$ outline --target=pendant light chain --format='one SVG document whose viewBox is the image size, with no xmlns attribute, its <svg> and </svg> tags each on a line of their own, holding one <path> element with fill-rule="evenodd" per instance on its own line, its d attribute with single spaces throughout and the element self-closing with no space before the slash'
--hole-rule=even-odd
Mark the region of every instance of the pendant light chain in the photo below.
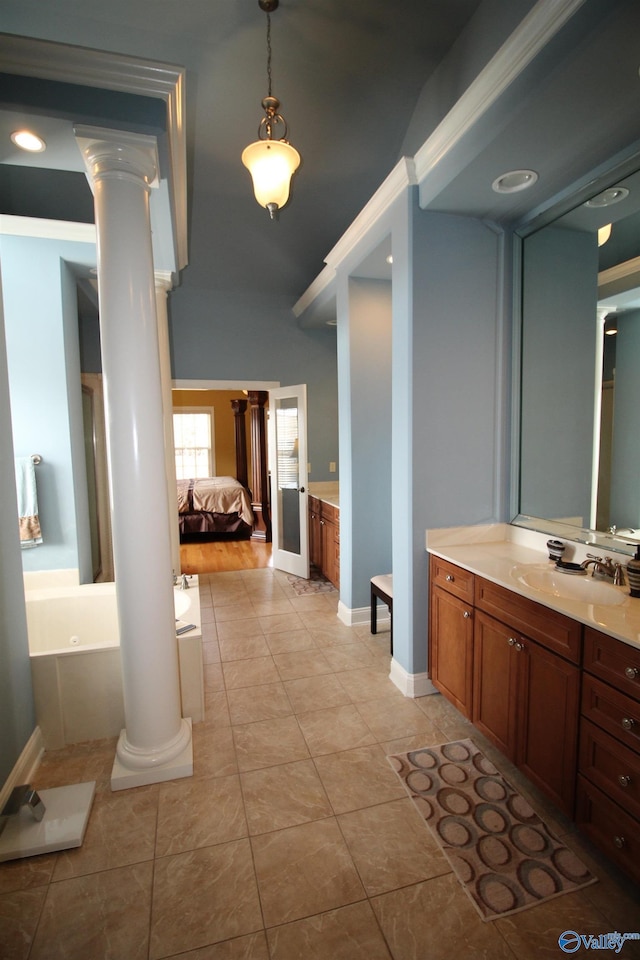
<svg viewBox="0 0 640 960">
<path fill-rule="evenodd" d="M 272 97 L 272 73 L 271 62 L 272 58 L 271 35 L 271 24 L 270 13 L 267 11 L 267 68 L 268 90 L 268 96 Z"/>
</svg>

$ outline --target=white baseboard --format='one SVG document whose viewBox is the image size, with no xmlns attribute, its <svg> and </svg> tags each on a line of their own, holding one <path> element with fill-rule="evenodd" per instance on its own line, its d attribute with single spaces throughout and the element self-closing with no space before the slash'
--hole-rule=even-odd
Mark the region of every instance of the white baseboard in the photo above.
<svg viewBox="0 0 640 960">
<path fill-rule="evenodd" d="M 403 694 L 405 697 L 414 698 L 420 697 L 437 693 L 437 689 L 433 685 L 427 673 L 414 674 L 410 674 L 393 658 L 391 662 L 390 679 Z"/>
<path fill-rule="evenodd" d="M 338 617 L 345 625 L 350 626 L 364 624 L 370 622 L 370 606 L 358 608 L 349 608 L 341 601 L 338 602 Z M 377 615 L 377 623 L 381 624 L 389 624 L 390 618 L 388 608 L 380 606 Z"/>
<path fill-rule="evenodd" d="M 29 783 L 39 764 L 44 750 L 43 739 L 39 726 L 36 726 L 10 774 L 0 790 L 0 810 L 3 809 L 12 791 L 16 786 Z"/>
</svg>

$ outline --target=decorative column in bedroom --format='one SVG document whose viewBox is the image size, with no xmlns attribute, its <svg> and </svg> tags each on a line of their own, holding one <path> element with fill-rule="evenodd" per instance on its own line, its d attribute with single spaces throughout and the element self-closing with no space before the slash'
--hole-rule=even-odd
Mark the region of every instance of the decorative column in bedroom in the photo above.
<svg viewBox="0 0 640 960">
<path fill-rule="evenodd" d="M 181 571 L 180 544 L 176 491 L 176 471 L 173 423 L 173 407 L 170 348 L 169 340 L 167 298 L 172 286 L 170 275 L 155 272 L 155 288 L 162 397 L 163 401 L 163 419 L 165 446 L 165 469 L 170 512 L 169 514 L 172 563 L 172 569 L 178 575 Z"/>
<path fill-rule="evenodd" d="M 157 184 L 159 168 L 155 137 L 77 126 L 76 133 L 94 195 L 97 237 L 100 326 L 112 507 L 113 541 L 126 725 L 119 738 L 110 786 L 115 790 L 192 775 L 193 765 L 190 721 L 181 718 L 178 655 L 175 627 L 169 500 L 166 478 L 162 386 L 149 206 L 150 189 Z"/>
<path fill-rule="evenodd" d="M 255 524 L 251 539 L 271 542 L 272 534 L 267 467 L 266 424 L 266 412 L 265 408 L 268 402 L 268 391 L 248 390 L 248 396 L 250 407 L 251 445 L 252 454 L 251 463 L 251 483 L 252 505 L 255 517 Z"/>
<path fill-rule="evenodd" d="M 245 417 L 248 401 L 242 398 L 238 398 L 230 401 L 234 415 L 235 435 L 236 478 L 244 487 L 248 487 L 248 473 Z"/>
</svg>

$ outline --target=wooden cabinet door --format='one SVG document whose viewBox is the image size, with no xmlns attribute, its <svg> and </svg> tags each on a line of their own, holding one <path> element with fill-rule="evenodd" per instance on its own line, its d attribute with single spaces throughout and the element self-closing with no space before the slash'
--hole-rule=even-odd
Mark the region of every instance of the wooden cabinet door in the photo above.
<svg viewBox="0 0 640 960">
<path fill-rule="evenodd" d="M 309 497 L 309 539 L 310 563 L 322 571 L 322 544 L 320 519 L 320 502 L 315 498 Z"/>
<path fill-rule="evenodd" d="M 522 645 L 522 639 L 502 623 L 476 609 L 474 640 L 474 685 L 472 721 L 479 730 L 498 747 L 501 752 L 511 760 L 515 759 L 517 742 L 518 700 L 520 659 L 515 643 Z"/>
<path fill-rule="evenodd" d="M 339 550 L 337 546 L 339 544 L 338 527 L 333 521 L 322 518 L 321 523 L 322 555 L 322 571 L 329 581 L 336 587 L 339 585 Z"/>
<path fill-rule="evenodd" d="M 439 587 L 433 587 L 431 597 L 430 620 L 431 624 L 430 637 L 430 676 L 435 687 L 447 697 L 461 713 L 471 720 L 472 710 L 473 632 L 473 607 Z"/>
<path fill-rule="evenodd" d="M 522 670 L 522 684 L 519 699 L 519 733 L 516 763 L 525 775 L 554 801 L 560 809 L 569 816 L 573 816 L 577 762 L 580 677 L 579 668 L 534 642 L 524 638 L 524 648 L 518 655 Z"/>
</svg>

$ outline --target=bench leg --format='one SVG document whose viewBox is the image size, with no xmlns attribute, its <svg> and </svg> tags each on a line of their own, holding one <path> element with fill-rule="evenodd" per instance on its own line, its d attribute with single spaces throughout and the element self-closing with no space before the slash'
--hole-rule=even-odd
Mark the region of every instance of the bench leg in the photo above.
<svg viewBox="0 0 640 960">
<path fill-rule="evenodd" d="M 370 632 L 375 635 L 377 632 L 377 597 L 372 588 L 371 593 L 370 621 Z"/>
</svg>

